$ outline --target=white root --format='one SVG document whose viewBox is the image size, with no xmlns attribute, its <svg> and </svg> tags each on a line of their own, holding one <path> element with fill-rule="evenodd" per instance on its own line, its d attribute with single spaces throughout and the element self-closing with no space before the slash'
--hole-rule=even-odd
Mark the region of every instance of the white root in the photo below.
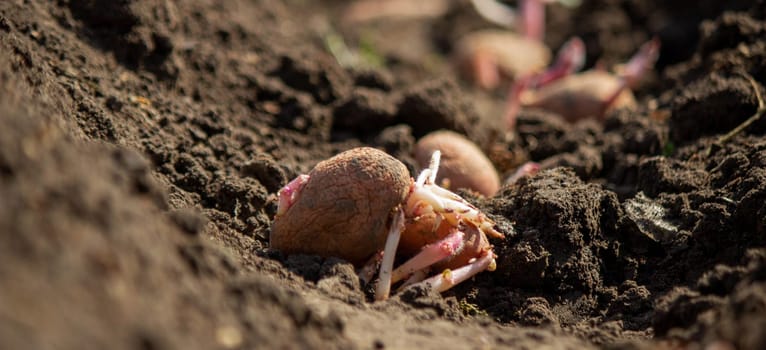
<svg viewBox="0 0 766 350">
<path fill-rule="evenodd" d="M 428 283 L 432 289 L 442 292 L 484 270 L 495 270 L 495 257 L 491 250 L 484 251 L 481 256 L 464 266 L 454 270 L 447 270 L 436 276 L 426 279 L 430 266 L 458 253 L 464 246 L 464 233 L 459 229 L 465 225 L 474 226 L 482 233 L 495 237 L 504 237 L 494 229 L 494 223 L 490 220 L 475 207 L 453 192 L 438 186 L 435 182 L 441 154 L 437 149 L 433 154 L 428 168 L 424 169 L 418 177 L 405 204 L 405 208 L 399 208 L 393 218 L 382 255 L 378 281 L 375 294 L 375 300 L 384 300 L 389 297 L 392 284 L 410 276 L 400 288 L 421 282 Z M 394 260 L 405 222 L 405 217 L 409 220 L 415 220 L 426 215 L 435 215 L 435 231 L 443 219 L 455 230 L 442 239 L 426 246 L 417 254 L 397 269 L 393 269 Z"/>
<path fill-rule="evenodd" d="M 426 184 L 414 189 L 407 202 L 407 207 L 415 209 L 422 208 L 422 203 L 426 203 L 432 207 L 432 211 L 441 214 L 451 224 L 456 226 L 462 221 L 466 221 L 471 223 L 485 233 L 493 237 L 502 237 L 504 236 L 493 228 L 494 224 L 483 214 L 475 207 L 458 195 L 435 184 Z M 408 210 L 408 214 L 413 214 L 412 210 Z"/>
<path fill-rule="evenodd" d="M 403 210 L 399 209 L 393 218 L 383 253 L 383 256 L 380 268 L 379 279 L 376 289 L 375 298 L 377 300 L 383 300 L 387 299 L 390 293 L 392 272 L 396 250 L 404 227 L 404 214 Z"/>
<path fill-rule="evenodd" d="M 485 270 L 493 271 L 496 266 L 494 254 L 490 251 L 487 251 L 484 255 L 464 266 L 453 270 L 446 270 L 439 274 L 429 278 L 420 283 L 426 283 L 430 288 L 439 292 L 443 292 Z"/>
<path fill-rule="evenodd" d="M 428 277 L 428 273 L 429 269 L 425 267 L 425 269 L 420 270 L 413 273 L 397 290 L 397 292 L 401 291 L 410 286 L 420 282 L 424 280 Z"/>
<path fill-rule="evenodd" d="M 422 270 L 457 253 L 463 249 L 464 243 L 464 238 L 465 234 L 461 231 L 454 229 L 455 230 L 444 238 L 434 243 L 425 246 L 420 252 L 393 271 L 391 283 L 395 283 L 417 271 Z"/>
</svg>

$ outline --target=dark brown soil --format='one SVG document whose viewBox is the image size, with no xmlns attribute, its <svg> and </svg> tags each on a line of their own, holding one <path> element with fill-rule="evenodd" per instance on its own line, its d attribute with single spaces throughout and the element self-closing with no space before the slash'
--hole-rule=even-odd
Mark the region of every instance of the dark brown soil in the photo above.
<svg viewBox="0 0 766 350">
<path fill-rule="evenodd" d="M 488 27 L 465 1 L 456 1 L 448 12 L 431 18 L 385 20 L 351 25 L 340 20 L 345 1 L 302 1 L 0 0 L 0 349 L 164 348 L 457 348 L 764 349 L 766 340 L 766 116 L 725 141 L 719 138 L 756 113 L 766 80 L 766 4 L 762 1 L 585 1 L 578 9 L 551 6 L 546 42 L 555 48 L 572 35 L 582 36 L 588 48 L 588 66 L 624 61 L 644 41 L 656 35 L 664 42 L 658 69 L 637 92 L 639 109 L 611 112 L 602 126 L 589 120 L 573 125 L 542 111 L 521 111 L 515 136 L 504 137 L 499 120 L 504 92 L 484 93 L 459 80 L 449 63 L 451 43 L 468 30 Z M 507 238 L 494 242 L 499 266 L 441 295 L 413 287 L 384 302 L 372 302 L 369 286 L 363 286 L 350 263 L 331 257 L 286 255 L 267 247 L 279 189 L 291 179 L 341 151 L 365 145 L 382 149 L 417 171 L 411 150 L 417 138 L 437 129 L 455 130 L 478 142 L 504 176 L 529 159 L 543 163 L 543 172 L 505 187 L 491 199 L 460 191 L 495 220 Z M 368 65 L 349 65 L 327 51 L 327 43 L 343 36 L 350 48 L 366 47 Z"/>
</svg>

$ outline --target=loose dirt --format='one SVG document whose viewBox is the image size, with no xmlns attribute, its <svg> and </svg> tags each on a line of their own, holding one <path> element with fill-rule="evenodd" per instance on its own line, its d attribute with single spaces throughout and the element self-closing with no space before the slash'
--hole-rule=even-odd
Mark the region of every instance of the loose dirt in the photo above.
<svg viewBox="0 0 766 350">
<path fill-rule="evenodd" d="M 766 4 L 762 1 L 585 1 L 578 9 L 550 6 L 546 43 L 555 49 L 573 34 L 582 37 L 588 49 L 588 67 L 618 64 L 654 35 L 664 43 L 657 69 L 636 92 L 639 108 L 610 112 L 603 124 L 585 120 L 572 126 L 551 113 L 522 110 L 515 135 L 504 135 L 500 121 L 504 92 L 482 93 L 460 79 L 451 65 L 450 51 L 457 39 L 471 30 L 490 27 L 462 0 L 434 15 L 351 24 L 340 19 L 346 1 L 301 1 L 7 0 L 0 7 L 0 349 L 329 348 L 455 348 L 764 349 L 766 341 L 766 116 L 725 141 L 719 138 L 757 112 L 766 81 Z M 460 191 L 494 220 L 507 237 L 494 243 L 499 267 L 441 295 L 410 287 L 386 302 L 372 302 L 370 287 L 362 285 L 351 264 L 338 258 L 283 254 L 268 247 L 278 190 L 293 178 L 339 152 L 363 145 L 380 148 L 403 162 L 414 175 L 418 170 L 412 151 L 416 139 L 440 128 L 462 133 L 480 145 L 504 177 L 529 159 L 544 165 L 540 174 L 503 187 L 493 198 Z M 366 53 L 356 60 L 344 60 L 337 51 L 338 38 Z"/>
</svg>

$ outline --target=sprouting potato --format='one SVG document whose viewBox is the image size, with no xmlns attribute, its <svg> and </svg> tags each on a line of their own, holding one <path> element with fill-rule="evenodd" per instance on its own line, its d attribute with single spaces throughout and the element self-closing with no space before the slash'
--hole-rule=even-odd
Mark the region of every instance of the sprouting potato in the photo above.
<svg viewBox="0 0 766 350">
<path fill-rule="evenodd" d="M 364 147 L 350 150 L 319 163 L 308 175 L 300 175 L 279 191 L 279 203 L 270 238 L 270 246 L 287 254 L 299 253 L 341 257 L 368 271 L 379 262 L 380 270 L 375 299 L 387 299 L 392 284 L 403 281 L 402 287 L 416 283 L 423 283 L 435 291 L 444 291 L 480 272 L 495 269 L 495 255 L 486 236 L 500 238 L 504 236 L 494 228 L 494 222 L 461 197 L 435 184 L 440 158 L 440 151 L 434 151 L 429 165 L 415 181 L 401 162 L 379 150 Z M 397 251 L 411 258 L 394 270 L 393 265 Z M 433 270 L 437 270 L 435 275 L 427 277 Z"/>
<path fill-rule="evenodd" d="M 558 68 L 566 64 L 555 65 L 545 72 L 536 76 L 529 76 L 516 81 L 511 91 L 505 118 L 508 129 L 514 128 L 516 115 L 521 107 L 539 108 L 556 113 L 569 122 L 576 122 L 583 119 L 592 118 L 602 121 L 612 109 L 636 107 L 636 100 L 631 89 L 638 85 L 643 75 L 653 67 L 658 58 L 660 45 L 659 40 L 653 39 L 644 44 L 632 58 L 616 74 L 599 69 L 594 69 L 576 74 L 571 74 Z M 584 60 L 585 51 L 583 45 L 569 46 L 565 45 L 559 55 L 559 62 Z"/>
<path fill-rule="evenodd" d="M 439 175 L 436 182 L 452 189 L 464 188 L 475 191 L 489 197 L 494 195 L 500 187 L 499 175 L 491 162 L 477 145 L 462 135 L 451 131 L 442 130 L 431 133 L 421 138 L 414 147 L 415 158 L 421 167 L 426 168 L 433 151 L 441 150 L 442 157 Z"/>
<path fill-rule="evenodd" d="M 558 114 L 571 123 L 591 116 L 601 120 L 610 110 L 622 108 L 633 108 L 636 104 L 635 97 L 630 89 L 623 88 L 624 80 L 618 76 L 602 70 L 593 70 L 574 75 L 570 75 L 539 90 L 531 90 L 521 96 L 521 104 L 526 107 L 532 107 L 541 108 Z"/>
<path fill-rule="evenodd" d="M 321 162 L 309 173 L 296 198 L 289 207 L 280 198 L 280 210 L 274 223 L 270 240 L 271 246 L 285 253 L 301 253 L 340 257 L 358 265 L 363 263 L 383 246 L 388 230 L 388 223 L 391 211 L 403 201 L 408 193 L 411 180 L 408 170 L 400 161 L 381 151 L 371 148 L 356 148 Z"/>
<path fill-rule="evenodd" d="M 551 50 L 540 41 L 533 38 L 526 37 L 513 32 L 500 30 L 483 30 L 468 34 L 459 40 L 455 50 L 455 58 L 459 71 L 469 80 L 473 81 L 479 86 L 485 89 L 492 89 L 497 87 L 503 79 L 512 80 L 518 77 L 540 72 L 546 68 L 551 59 Z"/>
<path fill-rule="evenodd" d="M 551 0 L 517 0 L 518 10 L 492 1 L 472 1 L 472 2 L 478 13 L 490 21 L 505 26 L 516 26 L 516 32 L 504 30 L 482 30 L 467 34 L 457 42 L 455 53 L 457 65 L 461 73 L 480 87 L 486 89 L 493 89 L 499 86 L 504 79 L 511 81 L 544 70 L 551 60 L 551 51 L 543 42 L 545 27 L 545 5 Z"/>
</svg>

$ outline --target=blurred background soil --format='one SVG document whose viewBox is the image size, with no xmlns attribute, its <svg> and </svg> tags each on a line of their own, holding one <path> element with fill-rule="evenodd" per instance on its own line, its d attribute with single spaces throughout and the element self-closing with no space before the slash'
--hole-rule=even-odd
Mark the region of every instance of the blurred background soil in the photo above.
<svg viewBox="0 0 766 350">
<path fill-rule="evenodd" d="M 514 136 L 505 137 L 500 121 L 505 92 L 482 92 L 459 78 L 450 61 L 456 39 L 471 31 L 491 27 L 466 1 L 443 1 L 430 12 L 406 17 L 348 20 L 347 1 L 8 0 L 0 2 L 0 349 L 23 349 L 454 348 L 764 349 L 766 341 L 766 116 L 725 141 L 718 138 L 758 112 L 766 80 L 766 6 L 763 1 L 585 0 L 576 8 L 550 4 L 545 43 L 555 49 L 574 34 L 584 39 L 588 52 L 586 67 L 609 66 L 626 60 L 642 43 L 655 36 L 663 42 L 657 68 L 637 91 L 638 109 L 612 111 L 602 125 L 589 120 L 570 125 L 551 113 L 523 109 Z M 484 149 L 504 176 L 529 159 L 546 165 L 544 172 L 504 188 L 491 199 L 460 191 L 496 220 L 507 239 L 495 243 L 499 267 L 440 295 L 413 287 L 385 302 L 372 302 L 369 289 L 361 285 L 350 263 L 334 258 L 282 254 L 268 247 L 269 230 L 276 211 L 276 192 L 291 179 L 336 153 L 358 146 L 379 147 L 417 171 L 411 150 L 417 138 L 440 128 L 464 133 Z"/>
</svg>

